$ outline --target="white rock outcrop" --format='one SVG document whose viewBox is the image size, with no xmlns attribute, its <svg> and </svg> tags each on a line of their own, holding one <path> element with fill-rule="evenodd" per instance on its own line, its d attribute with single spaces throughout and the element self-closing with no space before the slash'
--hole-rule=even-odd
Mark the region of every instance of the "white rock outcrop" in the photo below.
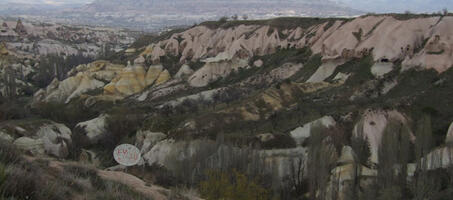
<svg viewBox="0 0 453 200">
<path fill-rule="evenodd" d="M 377 62 L 371 68 L 371 72 L 374 76 L 378 78 L 381 77 L 390 72 L 393 70 L 393 63 L 387 62 L 389 63 Z"/>
<path fill-rule="evenodd" d="M 204 66 L 191 75 L 188 79 L 189 84 L 193 87 L 202 87 L 206 86 L 211 82 L 216 80 L 222 77 L 226 77 L 234 70 L 239 70 L 239 68 L 246 68 L 248 65 L 248 61 L 241 59 L 235 59 L 228 61 L 218 61 L 206 62 Z"/>
<path fill-rule="evenodd" d="M 136 135 L 136 140 L 135 145 L 140 149 L 141 153 L 145 153 L 149 152 L 154 145 L 163 140 L 167 137 L 166 134 L 159 132 L 155 132 L 139 130 Z"/>
<path fill-rule="evenodd" d="M 383 136 L 384 130 L 391 120 L 399 122 L 405 125 L 408 123 L 408 119 L 404 115 L 399 112 L 395 110 L 368 110 L 363 113 L 360 121 L 356 124 L 353 130 L 353 135 L 356 136 L 363 134 L 362 137 L 366 138 L 369 143 L 371 152 L 371 156 L 370 160 L 375 163 L 378 163 L 378 150 L 381 144 L 381 140 Z M 410 141 L 414 141 L 416 139 L 411 131 Z"/>
<path fill-rule="evenodd" d="M 445 142 L 447 145 L 453 145 L 453 123 L 451 123 L 448 129 L 446 137 Z"/>
<path fill-rule="evenodd" d="M 37 137 L 40 138 L 43 143 L 44 148 L 46 153 L 57 157 L 64 158 L 68 156 L 69 152 L 68 146 L 68 142 L 72 141 L 71 137 L 72 133 L 70 129 L 63 124 L 55 123 L 51 123 L 40 127 L 36 133 Z"/>
<path fill-rule="evenodd" d="M 346 62 L 343 60 L 335 60 L 333 61 L 328 61 L 322 64 L 317 70 L 307 81 L 308 82 L 316 83 L 317 82 L 321 82 L 323 81 L 334 73 L 337 66 L 344 64 Z"/>
<path fill-rule="evenodd" d="M 34 155 L 42 155 L 45 153 L 44 144 L 42 140 L 40 139 L 33 139 L 29 137 L 19 137 L 21 138 L 17 138 L 13 143 L 14 145 L 23 150 L 29 152 Z"/>
<path fill-rule="evenodd" d="M 14 140 L 14 138 L 6 133 L 0 130 L 0 139 L 5 141 L 8 142 L 13 142 Z"/>
<path fill-rule="evenodd" d="M 321 118 L 303 125 L 303 126 L 297 128 L 290 132 L 291 137 L 295 140 L 298 145 L 302 145 L 304 141 L 311 136 L 311 132 L 312 128 L 316 126 L 320 126 L 328 128 L 328 127 L 335 126 L 336 124 L 335 120 L 330 116 L 325 116 Z"/>
<path fill-rule="evenodd" d="M 108 115 L 102 114 L 96 118 L 83 122 L 79 123 L 75 126 L 75 130 L 76 130 L 78 134 L 82 134 L 86 136 L 91 144 L 96 144 L 103 136 L 106 132 L 106 121 L 108 117 Z"/>
<path fill-rule="evenodd" d="M 174 77 L 179 79 L 183 78 L 187 76 L 189 76 L 195 72 L 190 68 L 190 66 L 186 64 L 185 64 L 181 66 L 179 70 L 175 75 Z"/>
</svg>

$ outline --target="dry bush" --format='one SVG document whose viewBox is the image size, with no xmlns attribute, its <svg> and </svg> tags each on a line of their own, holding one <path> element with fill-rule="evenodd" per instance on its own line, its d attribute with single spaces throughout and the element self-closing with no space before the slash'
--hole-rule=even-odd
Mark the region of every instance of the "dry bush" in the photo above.
<svg viewBox="0 0 453 200">
<path fill-rule="evenodd" d="M 217 171 L 207 171 L 207 179 L 200 183 L 200 192 L 202 196 L 208 200 L 215 200 L 219 199 L 232 200 L 264 200 L 269 199 L 269 191 L 264 188 L 258 183 L 252 179 L 241 173 L 233 169 L 233 173 L 229 173 Z"/>
<path fill-rule="evenodd" d="M 172 172 L 168 170 L 164 167 L 160 166 L 156 164 L 152 164 L 154 165 L 147 167 L 146 171 L 151 171 L 153 174 L 152 181 L 154 184 L 169 188 L 169 187 L 173 187 L 177 185 L 178 185 L 178 181 L 176 177 L 174 176 Z"/>
<path fill-rule="evenodd" d="M 24 161 L 22 161 L 15 164 L 9 165 L 6 170 L 6 179 L 0 187 L 0 193 L 4 199 L 12 197 L 19 199 L 48 200 L 54 200 L 67 199 L 70 197 L 71 189 L 66 183 L 60 179 L 54 179 L 54 175 L 48 174 L 49 172 L 45 171 L 39 163 Z"/>
<path fill-rule="evenodd" d="M 19 149 L 18 149 L 12 144 L 1 139 L 0 140 L 0 163 L 6 165 L 15 163 L 21 160 L 21 154 Z"/>
<path fill-rule="evenodd" d="M 0 121 L 13 120 L 22 119 L 30 115 L 29 111 L 25 106 L 15 102 L 9 101 L 2 102 L 0 99 Z"/>
<path fill-rule="evenodd" d="M 104 181 L 105 186 L 105 190 L 98 190 L 92 195 L 87 199 L 92 200 L 98 199 L 107 200 L 126 200 L 130 199 L 137 200 L 147 200 L 151 199 L 143 195 L 134 191 L 133 189 L 128 186 L 121 184 L 109 181 Z"/>
</svg>

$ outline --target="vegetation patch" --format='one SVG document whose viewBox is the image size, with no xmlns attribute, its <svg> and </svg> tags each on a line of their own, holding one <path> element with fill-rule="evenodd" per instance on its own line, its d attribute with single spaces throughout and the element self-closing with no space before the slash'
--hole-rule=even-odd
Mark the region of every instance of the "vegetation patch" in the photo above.
<svg viewBox="0 0 453 200">
<path fill-rule="evenodd" d="M 342 21 L 349 21 L 352 19 L 346 18 L 320 18 L 298 17 L 282 17 L 266 20 L 237 20 L 229 21 L 225 20 L 213 21 L 209 21 L 201 23 L 200 25 L 205 26 L 211 29 L 215 29 L 220 28 L 226 29 L 237 26 L 242 25 L 268 25 L 271 27 L 276 28 L 281 30 L 288 29 L 293 29 L 299 27 L 306 29 L 312 26 L 317 25 L 328 22 L 333 21 L 341 20 Z"/>
<path fill-rule="evenodd" d="M 444 53 L 446 51 L 443 49 L 439 51 L 431 51 L 427 52 L 427 54 L 434 55 L 440 55 Z"/>
<path fill-rule="evenodd" d="M 304 66 L 295 74 L 290 78 L 291 80 L 299 82 L 304 82 L 310 78 L 316 71 L 321 65 L 322 63 L 321 58 L 323 57 L 319 54 L 318 54 L 311 56 L 305 63 L 304 61 Z"/>
</svg>

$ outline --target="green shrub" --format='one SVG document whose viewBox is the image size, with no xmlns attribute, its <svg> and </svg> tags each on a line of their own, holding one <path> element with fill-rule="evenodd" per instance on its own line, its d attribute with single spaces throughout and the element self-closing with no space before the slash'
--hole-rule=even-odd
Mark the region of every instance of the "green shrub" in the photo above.
<svg viewBox="0 0 453 200">
<path fill-rule="evenodd" d="M 94 58 L 87 57 L 82 54 L 73 55 L 65 56 L 61 56 L 54 54 L 49 54 L 40 58 L 39 66 L 37 67 L 36 74 L 33 75 L 33 80 L 31 80 L 34 84 L 41 88 L 43 88 L 50 84 L 54 78 L 61 80 L 65 79 L 67 76 L 67 72 L 69 72 L 72 68 L 77 66 L 81 64 L 86 64 L 92 62 Z"/>
<path fill-rule="evenodd" d="M 77 123 L 88 120 L 94 118 L 100 114 L 96 110 L 85 107 L 82 102 L 72 102 L 68 104 L 52 102 L 46 103 L 42 102 L 37 104 L 32 108 L 32 112 L 42 117 L 43 118 L 50 119 L 53 121 L 66 124 L 69 128 L 73 128 Z"/>
<path fill-rule="evenodd" d="M 353 32 L 352 34 L 354 35 L 358 42 L 360 42 L 362 40 L 363 30 L 360 28 L 358 32 Z"/>
<path fill-rule="evenodd" d="M 428 54 L 435 55 L 439 55 L 444 53 L 446 51 L 443 49 L 439 51 L 430 51 L 426 53 Z"/>
<path fill-rule="evenodd" d="M 316 71 L 321 65 L 322 63 L 321 58 L 323 57 L 319 54 L 318 54 L 311 56 L 304 64 L 304 65 L 302 69 L 301 69 L 295 74 L 290 78 L 291 80 L 303 82 L 309 79 Z"/>
<path fill-rule="evenodd" d="M 107 132 L 106 136 L 102 138 L 101 142 L 105 148 L 113 150 L 119 143 L 123 138 L 132 137 L 136 132 L 139 127 L 141 127 L 141 120 L 139 114 L 129 114 L 124 110 L 108 116 L 106 120 L 106 132 Z"/>
</svg>

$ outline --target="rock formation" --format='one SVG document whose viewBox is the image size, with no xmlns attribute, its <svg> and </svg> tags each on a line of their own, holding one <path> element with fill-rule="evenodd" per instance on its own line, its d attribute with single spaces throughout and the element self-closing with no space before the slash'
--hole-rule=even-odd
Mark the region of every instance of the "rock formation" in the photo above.
<svg viewBox="0 0 453 200">
<path fill-rule="evenodd" d="M 300 145 L 307 139 L 311 136 L 311 131 L 313 127 L 319 126 L 327 128 L 334 126 L 336 123 L 334 119 L 330 116 L 325 116 L 321 118 L 303 125 L 304 126 L 299 127 L 295 129 L 290 132 L 291 137 Z"/>
<path fill-rule="evenodd" d="M 130 65 L 126 67 L 114 64 L 104 61 L 98 61 L 85 65 L 80 65 L 68 73 L 70 77 L 62 81 L 54 80 L 46 89 L 42 89 L 34 94 L 34 102 L 61 102 L 68 103 L 74 98 L 79 97 L 87 92 L 99 89 L 103 90 L 97 99 L 112 100 L 121 99 L 127 96 L 143 91 L 146 87 L 153 86 L 157 86 L 169 80 L 170 76 L 169 72 L 159 65 L 150 66 L 147 72 L 142 65 Z"/>
<path fill-rule="evenodd" d="M 386 127 L 392 119 L 393 120 L 401 123 L 406 126 L 409 120 L 402 114 L 397 111 L 393 110 L 386 111 L 382 110 L 368 110 L 363 113 L 361 120 L 355 125 L 353 132 L 354 136 L 360 137 L 364 137 L 368 140 L 370 147 L 371 152 L 371 156 L 370 160 L 375 163 L 378 163 L 378 150 L 381 144 L 381 140 L 383 136 L 384 131 Z M 410 132 L 411 136 L 410 140 L 414 141 L 415 139 L 414 135 Z"/>
<path fill-rule="evenodd" d="M 7 121 L 1 124 L 0 125 L 0 129 L 4 138 L 6 138 L 18 147 L 35 155 L 42 155 L 46 154 L 50 156 L 54 156 L 60 158 L 67 158 L 69 151 L 69 145 L 73 142 L 71 137 L 72 133 L 70 129 L 64 125 L 50 121 L 44 120 L 31 121 L 25 120 L 23 121 Z"/>
<path fill-rule="evenodd" d="M 160 56 L 181 54 L 181 62 L 188 60 L 195 60 L 205 57 L 221 57 L 227 61 L 234 57 L 241 58 L 250 58 L 255 55 L 264 55 L 275 52 L 277 48 L 284 48 L 292 47 L 301 48 L 308 45 L 314 53 L 321 53 L 324 59 L 349 59 L 355 57 L 362 57 L 372 53 L 375 61 L 385 60 L 394 61 L 398 59 L 404 60 L 403 65 L 407 68 L 418 66 L 425 68 L 433 68 L 439 72 L 443 72 L 453 64 L 452 60 L 448 58 L 451 52 L 452 42 L 448 36 L 452 30 L 453 17 L 448 16 L 441 19 L 437 17 L 418 18 L 407 20 L 398 20 L 391 16 L 363 16 L 347 22 L 340 20 L 335 21 L 331 26 L 327 27 L 328 22 L 306 28 L 299 27 L 290 29 L 279 30 L 269 26 L 251 25 L 242 25 L 225 29 L 210 29 L 204 26 L 197 26 L 181 33 L 175 33 L 168 39 L 151 45 L 140 54 L 154 61 L 158 61 Z M 422 47 L 424 39 L 429 39 L 426 45 Z M 285 37 L 280 37 L 279 33 L 286 32 Z M 181 42 L 177 42 L 176 38 L 182 38 Z M 417 53 L 416 49 L 423 49 Z"/>
<path fill-rule="evenodd" d="M 106 132 L 106 121 L 108 117 L 108 115 L 100 115 L 99 117 L 83 122 L 78 123 L 75 128 L 74 130 L 74 134 L 78 134 L 78 136 L 86 137 L 88 140 L 89 144 L 84 145 L 97 144 L 100 139 L 105 136 Z"/>
<path fill-rule="evenodd" d="M 24 25 L 23 24 L 21 19 L 18 19 L 15 29 L 16 33 L 18 33 L 20 35 L 26 35 L 27 33 L 27 31 Z"/>
</svg>

